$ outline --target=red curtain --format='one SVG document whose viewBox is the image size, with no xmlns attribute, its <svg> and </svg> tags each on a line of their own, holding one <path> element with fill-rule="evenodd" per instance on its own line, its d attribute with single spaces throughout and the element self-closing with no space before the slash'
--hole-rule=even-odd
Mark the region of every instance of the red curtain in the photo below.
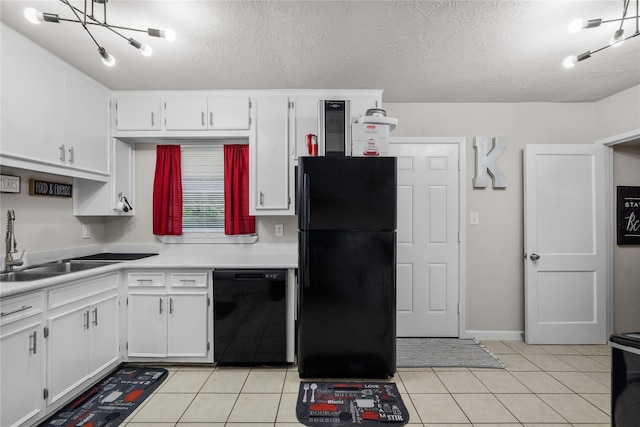
<svg viewBox="0 0 640 427">
<path fill-rule="evenodd" d="M 225 234 L 229 235 L 244 234 L 255 234 L 255 217 L 249 215 L 249 166 L 248 145 L 238 144 L 224 146 L 224 191 L 225 213 Z"/>
<path fill-rule="evenodd" d="M 153 192 L 153 235 L 182 235 L 182 195 L 181 172 L 181 153 L 179 145 L 158 145 L 156 149 L 156 165 Z"/>
</svg>

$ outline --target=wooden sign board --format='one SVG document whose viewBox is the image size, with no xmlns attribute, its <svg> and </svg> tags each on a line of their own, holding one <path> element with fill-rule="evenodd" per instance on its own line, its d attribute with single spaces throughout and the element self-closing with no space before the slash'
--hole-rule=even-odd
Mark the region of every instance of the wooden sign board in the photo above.
<svg viewBox="0 0 640 427">
<path fill-rule="evenodd" d="M 72 197 L 72 184 L 64 184 L 38 180 L 34 179 L 29 179 L 29 195 L 44 196 L 48 196 L 68 198 Z"/>
<path fill-rule="evenodd" d="M 617 186 L 617 245 L 640 245 L 640 187 L 628 186 Z"/>
</svg>

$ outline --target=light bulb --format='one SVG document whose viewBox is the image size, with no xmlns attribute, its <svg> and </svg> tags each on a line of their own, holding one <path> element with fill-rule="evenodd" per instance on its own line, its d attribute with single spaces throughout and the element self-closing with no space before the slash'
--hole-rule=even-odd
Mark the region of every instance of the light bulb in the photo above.
<svg viewBox="0 0 640 427">
<path fill-rule="evenodd" d="M 610 43 L 611 46 L 616 47 L 622 45 L 625 40 L 624 34 L 624 30 L 622 29 L 618 29 L 615 33 L 613 37 L 611 38 Z"/>
<path fill-rule="evenodd" d="M 566 57 L 563 62 L 563 66 L 566 68 L 573 68 L 578 61 L 577 58 L 577 56 L 573 55 Z"/>
<path fill-rule="evenodd" d="M 148 57 L 152 55 L 152 49 L 148 44 L 144 44 L 140 49 L 141 54 Z"/>
<path fill-rule="evenodd" d="M 116 61 L 114 57 L 106 51 L 103 47 L 99 47 L 98 52 L 99 50 L 99 53 L 102 57 L 102 62 L 107 66 L 111 67 L 115 65 Z"/>
<path fill-rule="evenodd" d="M 26 8 L 23 13 L 26 19 L 30 22 L 34 24 L 38 24 L 44 21 L 44 17 L 43 14 L 34 8 Z"/>
<path fill-rule="evenodd" d="M 172 42 L 175 41 L 176 37 L 176 33 L 171 29 L 166 29 L 162 31 L 163 35 L 163 36 L 168 42 Z"/>
<path fill-rule="evenodd" d="M 585 28 L 585 23 L 584 19 L 576 19 L 572 21 L 571 22 L 568 27 L 568 31 L 573 34 L 578 32 Z"/>
</svg>

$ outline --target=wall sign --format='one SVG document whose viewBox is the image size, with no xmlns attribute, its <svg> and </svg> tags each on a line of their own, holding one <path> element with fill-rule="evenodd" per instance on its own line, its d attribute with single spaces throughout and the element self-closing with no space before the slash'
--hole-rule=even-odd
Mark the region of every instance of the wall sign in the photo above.
<svg viewBox="0 0 640 427">
<path fill-rule="evenodd" d="M 72 196 L 72 184 L 64 184 L 38 180 L 34 179 L 29 179 L 29 195 L 45 196 L 49 196 L 71 198 Z"/>
<path fill-rule="evenodd" d="M 640 245 L 640 187 L 628 186 L 617 186 L 617 245 Z"/>
<path fill-rule="evenodd" d="M 20 177 L 16 176 L 0 175 L 0 192 L 7 193 L 20 193 Z"/>
<path fill-rule="evenodd" d="M 498 136 L 493 138 L 493 144 L 491 144 L 488 137 L 474 137 L 474 147 L 476 151 L 476 173 L 473 179 L 473 186 L 477 188 L 487 187 L 489 180 L 489 174 L 493 179 L 493 188 L 507 188 L 507 180 L 505 176 L 496 164 L 497 159 L 507 146 L 507 136 Z"/>
</svg>

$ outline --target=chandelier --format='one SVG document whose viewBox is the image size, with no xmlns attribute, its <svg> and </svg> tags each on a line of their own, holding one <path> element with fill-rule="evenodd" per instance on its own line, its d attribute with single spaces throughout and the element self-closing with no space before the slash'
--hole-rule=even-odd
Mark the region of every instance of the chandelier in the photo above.
<svg viewBox="0 0 640 427">
<path fill-rule="evenodd" d="M 69 8 L 75 17 L 70 19 L 61 17 L 57 14 L 41 12 L 33 8 L 25 8 L 24 15 L 29 22 L 36 24 L 43 22 L 57 23 L 64 22 L 71 22 L 81 24 L 97 47 L 100 55 L 104 64 L 108 66 L 115 66 L 115 59 L 96 39 L 93 35 L 90 29 L 91 26 L 102 27 L 116 34 L 124 39 L 133 47 L 140 50 L 141 54 L 145 56 L 149 56 L 153 53 L 151 48 L 148 44 L 143 44 L 134 38 L 123 35 L 120 31 L 124 30 L 129 31 L 147 33 L 148 36 L 163 38 L 170 42 L 175 40 L 176 36 L 174 31 L 170 29 L 158 30 L 160 29 L 149 28 L 145 30 L 115 25 L 107 23 L 107 4 L 108 0 L 84 0 L 84 8 L 80 9 L 70 4 L 69 0 L 59 0 Z M 95 15 L 95 9 L 99 10 L 102 9 L 102 20 L 98 19 Z"/>
<path fill-rule="evenodd" d="M 599 27 L 603 24 L 615 22 L 619 22 L 619 26 L 615 31 L 608 44 L 598 49 L 591 51 L 587 51 L 581 54 L 566 57 L 563 62 L 564 67 L 571 68 L 577 63 L 589 58 L 594 54 L 610 47 L 614 47 L 622 45 L 624 41 L 636 37 L 640 35 L 639 19 L 640 19 L 638 6 L 639 0 L 635 0 L 635 16 L 628 16 L 628 12 L 630 0 L 622 0 L 623 4 L 622 17 L 608 20 L 598 19 L 592 19 L 588 20 L 580 19 L 576 19 L 569 24 L 568 31 L 571 33 L 578 33 L 583 29 L 587 29 Z M 622 28 L 626 20 L 635 20 L 635 32 L 628 36 L 625 36 L 625 30 Z"/>
</svg>

